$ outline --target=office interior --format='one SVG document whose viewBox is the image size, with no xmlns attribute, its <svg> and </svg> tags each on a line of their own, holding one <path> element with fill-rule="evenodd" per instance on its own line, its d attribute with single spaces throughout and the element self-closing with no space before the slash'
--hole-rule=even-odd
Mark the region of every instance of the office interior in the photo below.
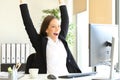
<svg viewBox="0 0 120 80">
<path fill-rule="evenodd" d="M 119 18 L 120 20 L 119 13 L 119 8 L 120 8 L 119 4 L 120 4 L 119 0 L 65 0 L 66 5 L 68 6 L 68 10 L 70 19 L 70 22 L 75 24 L 76 26 L 75 32 L 74 33 L 76 36 L 75 42 L 74 46 L 72 46 L 71 50 L 76 61 L 83 72 L 93 71 L 91 67 L 89 67 L 89 50 L 88 45 L 89 47 L 88 36 L 88 27 L 90 23 L 107 24 L 117 24 L 119 27 Z M 1 0 L 0 5 L 0 45 L 0 65 L 2 62 L 1 60 L 2 56 L 1 45 L 4 44 L 9 44 L 9 43 L 13 44 L 26 43 L 30 45 L 29 50 L 29 54 L 34 53 L 35 51 L 32 47 L 28 37 L 24 28 L 19 8 L 19 1 L 17 0 Z M 30 14 L 37 31 L 39 32 L 40 25 L 42 20 L 41 16 L 43 16 L 42 10 L 45 9 L 49 9 L 56 8 L 58 7 L 58 3 L 57 0 L 26 0 L 27 4 L 28 3 Z M 117 54 L 116 59 L 117 62 L 120 62 L 119 58 L 117 57 L 120 57 L 120 54 L 119 54 Z M 118 46 L 118 52 L 120 53 L 119 48 L 119 43 Z M 120 68 L 120 64 L 118 64 L 118 68 Z M 49 5 L 47 4 L 50 3 Z M 117 3 L 117 7 L 116 5 Z M 0 68 L 1 70 L 1 66 Z"/>
</svg>

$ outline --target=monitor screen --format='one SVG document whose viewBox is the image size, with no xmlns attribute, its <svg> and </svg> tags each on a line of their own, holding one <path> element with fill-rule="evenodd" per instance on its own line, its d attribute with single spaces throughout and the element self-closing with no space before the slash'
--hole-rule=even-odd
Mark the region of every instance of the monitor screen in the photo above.
<svg viewBox="0 0 120 80">
<path fill-rule="evenodd" d="M 89 27 L 89 66 L 94 67 L 98 65 L 109 65 L 111 64 L 110 60 L 111 62 L 111 56 L 112 40 L 112 36 L 113 38 L 116 34 L 118 30 L 118 29 L 117 25 L 103 24 L 90 24 Z"/>
</svg>

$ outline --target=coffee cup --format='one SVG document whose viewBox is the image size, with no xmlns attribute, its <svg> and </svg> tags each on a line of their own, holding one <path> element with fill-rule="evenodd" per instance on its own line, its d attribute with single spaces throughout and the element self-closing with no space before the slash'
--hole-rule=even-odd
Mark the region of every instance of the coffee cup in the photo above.
<svg viewBox="0 0 120 80">
<path fill-rule="evenodd" d="M 37 68 L 30 68 L 29 71 L 30 77 L 33 78 L 37 78 L 38 77 L 38 73 L 39 69 Z"/>
</svg>

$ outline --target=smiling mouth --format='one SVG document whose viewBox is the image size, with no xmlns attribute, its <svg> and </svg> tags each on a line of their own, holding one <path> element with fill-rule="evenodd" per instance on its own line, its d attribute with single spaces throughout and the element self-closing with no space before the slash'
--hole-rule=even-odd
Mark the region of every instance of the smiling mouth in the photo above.
<svg viewBox="0 0 120 80">
<path fill-rule="evenodd" d="M 52 33 L 56 36 L 58 36 L 58 33 Z"/>
</svg>

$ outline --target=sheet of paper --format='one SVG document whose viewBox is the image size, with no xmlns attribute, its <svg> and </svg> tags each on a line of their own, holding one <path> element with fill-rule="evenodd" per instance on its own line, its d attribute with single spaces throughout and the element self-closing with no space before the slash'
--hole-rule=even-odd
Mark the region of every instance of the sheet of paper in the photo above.
<svg viewBox="0 0 120 80">
<path fill-rule="evenodd" d="M 3 79 L 8 79 L 8 72 L 0 72 L 0 80 Z"/>
<path fill-rule="evenodd" d="M 0 80 L 8 80 L 8 72 L 0 72 Z M 18 72 L 18 79 L 19 79 L 24 76 L 24 72 Z"/>
</svg>

